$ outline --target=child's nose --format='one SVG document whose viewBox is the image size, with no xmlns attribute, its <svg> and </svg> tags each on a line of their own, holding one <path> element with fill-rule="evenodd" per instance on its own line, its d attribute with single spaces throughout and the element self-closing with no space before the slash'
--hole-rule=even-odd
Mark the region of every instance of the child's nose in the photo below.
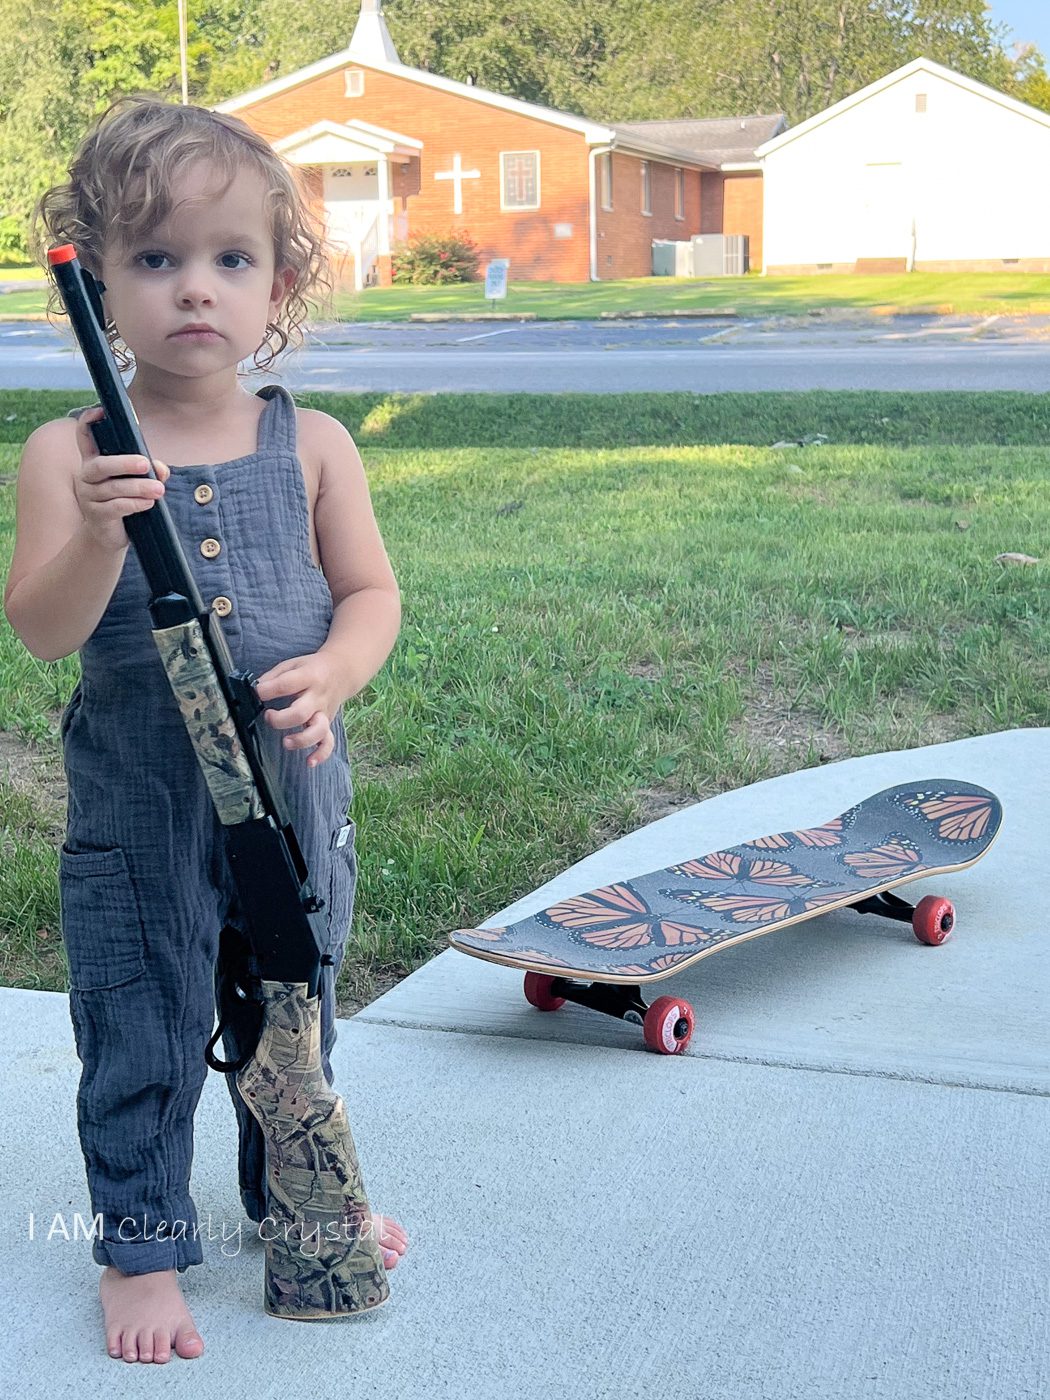
<svg viewBox="0 0 1050 1400">
<path fill-rule="evenodd" d="M 200 274 L 191 273 L 181 281 L 177 291 L 177 297 L 180 306 L 185 308 L 202 304 L 212 304 L 214 300 L 214 287 L 208 278 Z"/>
</svg>

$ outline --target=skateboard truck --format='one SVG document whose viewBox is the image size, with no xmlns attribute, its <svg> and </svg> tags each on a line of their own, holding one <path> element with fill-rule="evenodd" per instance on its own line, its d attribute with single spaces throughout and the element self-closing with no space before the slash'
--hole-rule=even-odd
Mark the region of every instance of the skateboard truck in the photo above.
<svg viewBox="0 0 1050 1400">
<path fill-rule="evenodd" d="M 543 1011 L 555 1011 L 568 1001 L 641 1027 L 647 1046 L 662 1053 L 678 1053 L 688 1045 L 694 1026 L 694 1014 L 689 1002 L 665 995 L 650 1005 L 645 1002 L 639 986 L 580 981 L 530 972 L 525 975 L 524 995 L 530 1004 Z"/>
<path fill-rule="evenodd" d="M 910 923 L 919 941 L 935 947 L 948 939 L 955 922 L 955 910 L 951 900 L 937 896 L 926 896 L 914 906 L 889 891 L 882 891 L 847 906 L 860 913 L 874 913 L 886 918 Z"/>
</svg>

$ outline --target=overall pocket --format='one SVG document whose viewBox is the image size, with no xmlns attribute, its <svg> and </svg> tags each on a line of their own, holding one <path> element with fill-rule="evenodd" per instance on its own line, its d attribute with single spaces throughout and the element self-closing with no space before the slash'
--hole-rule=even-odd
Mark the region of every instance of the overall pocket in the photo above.
<svg viewBox="0 0 1050 1400">
<path fill-rule="evenodd" d="M 73 852 L 63 845 L 59 859 L 61 924 L 72 988 L 83 992 L 121 986 L 144 974 L 144 928 L 138 900 L 122 848 Z"/>
<path fill-rule="evenodd" d="M 356 827 L 354 822 L 349 819 L 331 834 L 329 857 L 330 870 L 328 895 L 329 951 L 335 956 L 337 968 L 341 961 L 352 917 L 357 876 L 357 864 L 355 844 Z"/>
</svg>

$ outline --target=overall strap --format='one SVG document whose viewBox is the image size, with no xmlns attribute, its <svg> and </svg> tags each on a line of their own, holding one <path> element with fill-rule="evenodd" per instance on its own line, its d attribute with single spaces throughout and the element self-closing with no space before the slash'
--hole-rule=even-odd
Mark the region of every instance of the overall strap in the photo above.
<svg viewBox="0 0 1050 1400">
<path fill-rule="evenodd" d="M 283 386 L 270 384 L 257 391 L 258 396 L 269 401 L 259 420 L 257 449 L 260 454 L 271 455 L 282 453 L 296 455 L 297 449 L 295 405 L 291 395 Z"/>
</svg>

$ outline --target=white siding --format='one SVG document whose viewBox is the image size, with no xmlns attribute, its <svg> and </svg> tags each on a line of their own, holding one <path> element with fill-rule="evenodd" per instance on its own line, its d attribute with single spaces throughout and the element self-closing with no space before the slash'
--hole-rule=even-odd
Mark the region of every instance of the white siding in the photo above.
<svg viewBox="0 0 1050 1400">
<path fill-rule="evenodd" d="M 944 261 L 966 262 L 1050 258 L 1050 184 L 1043 173 L 1050 167 L 1050 125 L 931 71 L 910 71 L 898 81 L 819 124 L 764 156 L 765 262 L 768 269 L 778 265 L 851 264 L 859 258 L 905 258 L 921 264 Z M 917 94 L 926 94 L 926 112 L 916 112 Z"/>
</svg>

